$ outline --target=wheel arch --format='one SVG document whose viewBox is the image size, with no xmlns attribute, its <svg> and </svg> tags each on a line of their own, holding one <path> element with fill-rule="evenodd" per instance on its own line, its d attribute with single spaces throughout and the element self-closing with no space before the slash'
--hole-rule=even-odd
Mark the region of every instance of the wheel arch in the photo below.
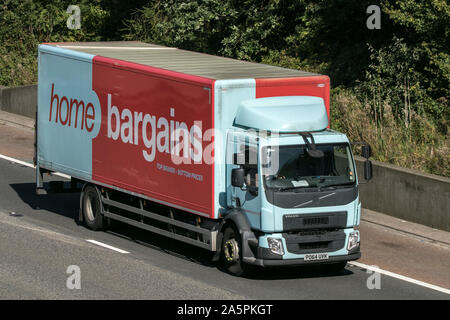
<svg viewBox="0 0 450 320">
<path fill-rule="evenodd" d="M 241 237 L 241 241 L 243 248 L 243 257 L 252 259 L 256 258 L 256 249 L 252 250 L 252 249 L 258 246 L 258 241 L 254 233 L 251 228 L 250 222 L 242 210 L 238 209 L 232 209 L 227 212 L 218 228 L 218 238 L 216 244 L 216 252 L 213 258 L 213 261 L 218 261 L 222 252 L 223 238 L 223 231 L 228 227 L 232 225 L 235 226 Z"/>
</svg>

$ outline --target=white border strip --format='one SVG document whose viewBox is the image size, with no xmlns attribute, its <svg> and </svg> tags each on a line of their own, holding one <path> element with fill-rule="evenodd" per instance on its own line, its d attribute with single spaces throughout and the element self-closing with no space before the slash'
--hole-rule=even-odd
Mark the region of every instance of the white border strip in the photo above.
<svg viewBox="0 0 450 320">
<path fill-rule="evenodd" d="M 358 267 L 373 271 L 382 274 L 398 279 L 415 284 L 421 286 L 448 294 L 450 294 L 450 290 L 448 289 L 437 286 L 417 280 L 401 275 L 388 271 L 384 270 L 368 265 L 361 263 L 353 261 L 348 264 Z"/>
<path fill-rule="evenodd" d="M 30 163 L 13 158 L 0 154 L 0 158 L 8 161 L 22 165 L 35 169 L 35 166 L 31 163 Z M 70 180 L 71 176 L 61 173 L 57 172 L 53 172 L 52 175 L 56 175 Z"/>
<path fill-rule="evenodd" d="M 120 253 L 127 254 L 130 252 L 111 246 L 95 240 L 87 239 L 86 241 L 97 245 L 103 247 L 113 250 Z"/>
</svg>

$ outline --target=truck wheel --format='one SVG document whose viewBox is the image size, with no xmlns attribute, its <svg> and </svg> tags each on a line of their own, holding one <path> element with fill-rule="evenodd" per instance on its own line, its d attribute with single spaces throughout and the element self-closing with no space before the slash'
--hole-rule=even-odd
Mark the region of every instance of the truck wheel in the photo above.
<svg viewBox="0 0 450 320">
<path fill-rule="evenodd" d="M 222 252 L 222 257 L 223 265 L 228 273 L 237 276 L 241 276 L 250 271 L 250 266 L 243 263 L 242 258 L 242 248 L 241 239 L 240 235 L 235 226 L 229 225 L 225 230 L 223 235 Z"/>
<path fill-rule="evenodd" d="M 94 186 L 87 186 L 84 190 L 82 194 L 82 209 L 84 221 L 88 228 L 95 230 L 101 230 L 103 227 L 103 216 L 101 213 L 101 200 L 99 194 L 97 190 Z"/>
</svg>

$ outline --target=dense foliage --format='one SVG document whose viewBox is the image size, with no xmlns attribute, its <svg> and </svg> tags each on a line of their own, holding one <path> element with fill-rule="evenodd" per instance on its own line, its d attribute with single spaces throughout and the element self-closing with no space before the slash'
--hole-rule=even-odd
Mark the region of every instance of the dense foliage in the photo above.
<svg viewBox="0 0 450 320">
<path fill-rule="evenodd" d="M 90 0 L 0 0 L 0 85 L 12 86 L 33 83 L 37 81 L 37 44 L 45 42 L 119 40 L 123 36 L 120 28 L 124 27 L 123 20 L 130 18 L 130 12 L 136 8 L 143 6 L 146 1 Z M 74 12 L 68 14 L 67 9 L 72 4 L 78 5 L 81 12 L 81 30 L 72 30 L 67 27 L 67 21 Z"/>
<path fill-rule="evenodd" d="M 139 40 L 243 59 L 328 74 L 332 81 L 332 127 L 347 133 L 353 140 L 365 140 L 373 145 L 376 159 L 450 177 L 450 146 L 448 129 L 449 111 L 450 69 L 449 41 L 450 7 L 446 0 L 249 0 L 202 0 L 188 1 L 172 0 L 160 1 L 78 0 L 82 16 L 81 30 L 70 30 L 65 26 L 69 14 L 65 10 L 72 1 L 62 0 L 51 1 L 39 0 L 0 0 L 0 85 L 18 85 L 36 82 L 36 43 L 58 41 Z M 381 8 L 381 30 L 368 30 L 366 8 L 374 3 Z"/>
</svg>

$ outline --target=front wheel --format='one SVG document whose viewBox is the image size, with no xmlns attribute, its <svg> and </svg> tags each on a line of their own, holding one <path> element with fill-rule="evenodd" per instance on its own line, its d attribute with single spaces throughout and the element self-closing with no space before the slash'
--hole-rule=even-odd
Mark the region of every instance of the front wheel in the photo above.
<svg viewBox="0 0 450 320">
<path fill-rule="evenodd" d="M 237 276 L 241 276 L 251 271 L 252 267 L 246 264 L 242 261 L 242 242 L 241 237 L 235 226 L 230 225 L 226 227 L 223 235 L 222 252 L 222 262 L 227 272 L 233 275 Z"/>
<path fill-rule="evenodd" d="M 81 202 L 84 221 L 87 226 L 88 227 L 93 230 L 101 230 L 103 227 L 103 216 L 101 212 L 101 200 L 97 189 L 93 186 L 88 185 L 84 190 L 82 194 L 82 200 Z"/>
</svg>

